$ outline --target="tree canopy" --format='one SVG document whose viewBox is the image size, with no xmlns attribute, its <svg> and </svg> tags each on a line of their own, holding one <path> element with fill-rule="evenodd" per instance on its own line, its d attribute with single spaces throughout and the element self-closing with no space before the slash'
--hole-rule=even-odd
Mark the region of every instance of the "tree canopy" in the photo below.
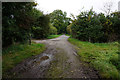
<svg viewBox="0 0 120 80">
<path fill-rule="evenodd" d="M 120 28 L 118 26 L 120 25 L 119 21 L 120 23 L 120 19 L 119 17 L 120 13 L 118 12 L 113 13 L 110 15 L 105 16 L 103 13 L 98 14 L 94 12 L 91 8 L 90 11 L 81 12 L 77 17 L 77 19 L 73 21 L 72 22 L 67 28 L 68 33 L 70 33 L 73 37 L 78 39 L 80 40 L 92 42 L 110 42 L 115 41 L 119 39 L 119 34 L 120 34 L 118 30 L 120 30 Z"/>
<path fill-rule="evenodd" d="M 50 20 L 48 15 L 44 15 L 42 11 L 36 9 L 35 6 L 38 5 L 34 2 L 7 2 L 8 3 L 3 2 L 2 5 L 2 15 L 3 13 L 2 18 L 3 16 L 2 21 L 3 26 L 2 29 L 2 37 L 3 43 L 2 41 L 2 46 L 5 47 L 12 44 L 20 42 L 18 43 L 24 43 L 30 41 L 31 37 L 36 38 L 44 38 L 48 36 L 49 34 L 50 25 L 49 27 Z"/>
<path fill-rule="evenodd" d="M 62 11 L 63 10 L 55 10 L 51 13 L 50 14 L 50 21 L 53 26 L 57 28 L 58 32 L 58 34 L 65 33 L 67 33 L 66 28 L 70 23 L 70 18 L 67 17 L 67 13 Z"/>
<path fill-rule="evenodd" d="M 53 34 L 65 34 L 67 33 L 73 35 L 71 36 L 80 40 L 94 42 L 109 42 L 116 41 L 120 39 L 120 26 L 119 28 L 120 22 L 120 12 L 115 12 L 107 16 L 102 13 L 97 14 L 93 9 L 91 9 L 88 11 L 81 12 L 77 17 L 77 19 L 74 17 L 73 21 L 71 18 L 67 17 L 67 13 L 62 11 L 63 10 L 54 10 L 52 13 L 44 15 L 43 12 L 35 8 L 36 5 L 38 5 L 34 2 L 18 2 L 20 3 L 15 2 L 9 3 L 10 2 L 4 3 L 3 1 L 2 6 L 2 27 L 2 36 L 3 44 L 2 42 L 3 47 L 6 46 L 16 43 L 24 43 L 32 40 L 31 39 L 31 38 L 35 38 L 39 39 L 46 38 L 48 35 Z M 73 14 L 72 16 L 74 16 Z"/>
</svg>

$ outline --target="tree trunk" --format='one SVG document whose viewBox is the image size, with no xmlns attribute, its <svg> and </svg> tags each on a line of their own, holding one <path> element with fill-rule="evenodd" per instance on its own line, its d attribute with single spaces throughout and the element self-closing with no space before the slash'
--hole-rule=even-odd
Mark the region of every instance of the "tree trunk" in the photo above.
<svg viewBox="0 0 120 80">
<path fill-rule="evenodd" d="M 29 45 L 31 45 L 31 35 L 29 33 Z"/>
<path fill-rule="evenodd" d="M 89 42 L 91 42 L 91 38 L 89 36 Z"/>
</svg>

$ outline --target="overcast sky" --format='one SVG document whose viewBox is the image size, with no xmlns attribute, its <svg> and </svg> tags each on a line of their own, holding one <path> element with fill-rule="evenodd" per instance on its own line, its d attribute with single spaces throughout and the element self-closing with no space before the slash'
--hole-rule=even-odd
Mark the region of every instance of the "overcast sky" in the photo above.
<svg viewBox="0 0 120 80">
<path fill-rule="evenodd" d="M 38 4 L 37 8 L 40 10 L 42 10 L 45 14 L 50 13 L 57 9 L 61 9 L 62 11 L 66 11 L 67 12 L 67 16 L 70 16 L 70 13 L 74 14 L 75 16 L 79 14 L 81 9 L 82 9 L 82 11 L 88 10 L 91 9 L 92 6 L 94 8 L 92 9 L 98 13 L 103 11 L 101 9 L 103 8 L 103 4 L 107 2 L 112 2 L 113 4 L 112 11 L 118 10 L 118 3 L 120 0 L 35 0 Z"/>
</svg>

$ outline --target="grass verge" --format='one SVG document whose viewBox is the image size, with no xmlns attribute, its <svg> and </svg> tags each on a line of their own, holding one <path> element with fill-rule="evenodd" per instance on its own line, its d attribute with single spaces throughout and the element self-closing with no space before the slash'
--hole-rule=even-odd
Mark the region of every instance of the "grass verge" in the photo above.
<svg viewBox="0 0 120 80">
<path fill-rule="evenodd" d="M 2 57 L 3 61 L 2 62 L 3 77 L 8 77 L 11 75 L 8 74 L 10 69 L 11 69 L 17 65 L 19 63 L 25 59 L 35 55 L 37 55 L 41 53 L 45 50 L 45 45 L 44 44 L 40 44 L 32 43 L 31 45 L 23 44 L 12 45 L 6 49 L 3 49 L 2 55 L 3 53 Z"/>
<path fill-rule="evenodd" d="M 68 41 L 73 44 L 77 46 L 78 48 L 78 55 L 79 55 L 81 60 L 87 63 L 91 66 L 95 68 L 97 70 L 98 70 L 102 78 L 109 78 L 116 79 L 120 79 L 120 58 L 119 60 L 120 53 L 118 52 L 118 48 L 119 44 L 117 42 L 111 43 L 93 43 L 80 41 L 76 39 L 70 38 L 69 37 Z"/>
<path fill-rule="evenodd" d="M 72 35 L 66 34 L 64 35 L 68 36 L 70 36 Z"/>
<path fill-rule="evenodd" d="M 50 35 L 46 38 L 49 39 L 56 38 L 62 35 Z"/>
</svg>

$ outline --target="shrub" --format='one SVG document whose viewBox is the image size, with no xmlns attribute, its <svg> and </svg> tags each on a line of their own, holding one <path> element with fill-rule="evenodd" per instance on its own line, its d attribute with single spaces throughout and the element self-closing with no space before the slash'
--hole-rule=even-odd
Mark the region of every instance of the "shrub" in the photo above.
<svg viewBox="0 0 120 80">
<path fill-rule="evenodd" d="M 55 27 L 50 24 L 50 35 L 56 35 L 57 33 L 57 31 L 56 27 Z"/>
</svg>

